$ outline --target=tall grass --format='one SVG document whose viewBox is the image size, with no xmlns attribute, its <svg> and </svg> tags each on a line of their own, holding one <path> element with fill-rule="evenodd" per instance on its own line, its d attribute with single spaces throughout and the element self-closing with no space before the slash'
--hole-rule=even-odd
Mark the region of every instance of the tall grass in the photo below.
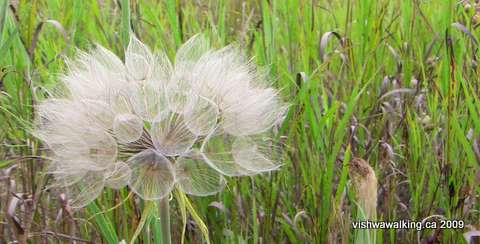
<svg viewBox="0 0 480 244">
<path fill-rule="evenodd" d="M 461 242 L 463 232 L 479 228 L 480 160 L 480 105 L 477 27 L 480 13 L 462 1 L 438 0 L 368 0 L 356 1 L 276 0 L 128 1 L 91 0 L 85 1 L 66 0 L 14 1 L 0 0 L 0 190 L 0 243 L 29 239 L 32 243 L 69 242 L 117 243 L 132 238 L 139 223 L 144 205 L 125 188 L 119 191 L 109 190 L 84 210 L 73 213 L 64 202 L 61 189 L 44 190 L 49 178 L 41 173 L 45 166 L 43 146 L 28 133 L 28 127 L 34 119 L 35 104 L 49 95 L 47 91 L 58 88 L 58 74 L 65 70 L 64 57 L 73 57 L 77 49 L 90 49 L 96 42 L 122 55 L 131 30 L 144 42 L 173 56 L 177 47 L 195 33 L 203 32 L 216 48 L 232 42 L 239 46 L 259 64 L 269 67 L 271 75 L 291 106 L 286 121 L 279 130 L 286 142 L 284 167 L 274 173 L 250 178 L 231 178 L 225 192 L 208 198 L 191 197 L 171 205 L 172 238 L 176 244 L 182 239 L 183 221 L 186 220 L 185 239 L 187 243 L 205 242 L 198 219 L 204 220 L 211 243 L 322 243 L 353 242 L 361 232 L 352 230 L 351 222 L 361 218 L 349 175 L 351 157 L 366 159 L 376 171 L 378 186 L 377 220 L 420 220 L 435 215 L 464 220 L 469 227 L 461 230 L 377 230 L 377 243 L 409 243 L 418 241 Z M 161 238 L 158 218 L 150 217 L 137 241 L 156 244 Z M 187 205 L 196 210 L 197 216 L 188 215 L 179 209 Z"/>
</svg>

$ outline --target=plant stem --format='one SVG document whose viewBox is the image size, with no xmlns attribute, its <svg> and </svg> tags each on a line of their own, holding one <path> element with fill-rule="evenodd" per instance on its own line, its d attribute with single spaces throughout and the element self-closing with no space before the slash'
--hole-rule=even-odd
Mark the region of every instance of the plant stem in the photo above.
<svg viewBox="0 0 480 244">
<path fill-rule="evenodd" d="M 169 200 L 168 196 L 159 201 L 159 210 L 161 225 L 162 236 L 162 240 L 163 244 L 171 244 L 170 222 L 169 207 Z"/>
</svg>

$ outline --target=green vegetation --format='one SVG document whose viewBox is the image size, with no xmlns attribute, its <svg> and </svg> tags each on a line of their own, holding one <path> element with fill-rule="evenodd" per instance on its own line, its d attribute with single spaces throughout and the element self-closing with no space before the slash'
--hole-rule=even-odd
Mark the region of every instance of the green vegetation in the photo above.
<svg viewBox="0 0 480 244">
<path fill-rule="evenodd" d="M 349 243 L 368 233 L 353 230 L 351 222 L 362 217 L 351 178 L 355 170 L 349 163 L 351 158 L 363 158 L 374 168 L 378 183 L 377 219 L 389 221 L 407 219 L 419 221 L 433 215 L 440 215 L 447 219 L 463 219 L 468 227 L 458 230 L 376 230 L 375 239 L 378 243 L 412 243 L 418 240 L 451 243 L 464 243 L 463 233 L 480 228 L 480 80 L 478 28 L 480 14 L 471 1 L 427 0 L 364 0 L 360 1 L 274 0 L 237 1 L 233 0 L 158 1 L 64 0 L 14 1 L 0 0 L 0 180 L 0 243 L 28 240 L 32 243 L 62 243 L 68 241 L 103 243 L 129 242 L 141 221 L 146 222 L 136 241 L 143 243 L 156 243 L 161 240 L 160 221 L 153 216 L 141 220 L 144 205 L 127 189 L 105 191 L 100 198 L 81 211 L 72 212 L 65 204 L 61 189 L 44 190 L 50 178 L 42 173 L 46 165 L 44 146 L 28 132 L 34 119 L 35 105 L 58 87 L 58 77 L 65 69 L 64 57 L 73 57 L 77 49 L 88 50 L 98 43 L 122 56 L 131 30 L 149 46 L 165 50 L 173 58 L 177 47 L 194 34 L 203 32 L 216 48 L 232 43 L 243 48 L 259 65 L 268 66 L 275 83 L 291 106 L 287 117 L 279 132 L 285 141 L 285 163 L 279 171 L 253 177 L 229 178 L 228 186 L 222 193 L 209 197 L 174 198 L 171 204 L 172 236 L 174 243 L 181 243 L 183 229 L 186 244 L 206 242 L 198 217 L 206 224 L 211 243 Z"/>
</svg>

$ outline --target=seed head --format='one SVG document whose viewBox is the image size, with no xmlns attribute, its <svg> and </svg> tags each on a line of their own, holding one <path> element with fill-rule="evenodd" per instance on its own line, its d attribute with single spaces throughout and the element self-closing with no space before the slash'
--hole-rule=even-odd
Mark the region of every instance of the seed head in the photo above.
<svg viewBox="0 0 480 244">
<path fill-rule="evenodd" d="M 163 52 L 154 53 L 136 38 L 132 37 L 123 62 L 114 54 L 101 46 L 90 52 L 80 52 L 75 60 L 67 61 L 69 71 L 60 79 L 66 90 L 64 94 L 47 99 L 39 105 L 35 134 L 49 147 L 53 159 L 49 169 L 55 180 L 55 185 L 66 187 L 71 207 L 81 208 L 99 196 L 104 187 L 118 189 L 127 185 L 140 197 L 147 200 L 164 198 L 176 186 L 189 194 L 201 196 L 214 194 L 222 190 L 226 182 L 223 176 L 252 175 L 277 169 L 280 165 L 280 161 L 272 159 L 279 154 L 279 145 L 270 137 L 272 128 L 283 120 L 286 108 L 277 91 L 270 86 L 266 73 L 257 68 L 251 60 L 247 60 L 236 48 L 229 46 L 219 50 L 210 49 L 207 42 L 200 34 L 187 41 L 179 50 L 173 63 Z"/>
<path fill-rule="evenodd" d="M 353 158 L 350 164 L 350 175 L 352 179 L 353 185 L 355 189 L 357 197 L 357 201 L 364 212 L 366 219 L 376 219 L 377 199 L 377 179 L 374 171 L 372 167 L 364 160 L 360 158 Z"/>
</svg>

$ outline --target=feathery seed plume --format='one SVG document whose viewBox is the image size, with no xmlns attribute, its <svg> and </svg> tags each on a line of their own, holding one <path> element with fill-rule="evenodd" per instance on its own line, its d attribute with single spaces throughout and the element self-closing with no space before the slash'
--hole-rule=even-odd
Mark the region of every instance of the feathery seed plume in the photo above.
<svg viewBox="0 0 480 244">
<path fill-rule="evenodd" d="M 277 91 L 270 87 L 266 73 L 257 68 L 251 60 L 247 60 L 238 50 L 230 46 L 217 50 L 210 49 L 207 42 L 200 34 L 190 39 L 179 49 L 173 62 L 162 52 L 154 53 L 136 38 L 132 37 L 123 62 L 114 54 L 101 46 L 90 52 L 80 52 L 75 60 L 68 61 L 68 72 L 61 80 L 67 91 L 65 95 L 49 98 L 39 105 L 35 134 L 49 147 L 53 158 L 49 170 L 55 180 L 55 186 L 66 187 L 71 207 L 80 208 L 97 198 L 105 187 L 118 189 L 128 184 L 137 195 L 146 200 L 162 199 L 176 186 L 188 194 L 202 196 L 214 194 L 222 190 L 226 182 L 223 176 L 252 175 L 277 169 L 281 163 L 271 158 L 278 154 L 276 143 L 270 136 L 273 127 L 282 122 L 286 108 Z"/>
</svg>

